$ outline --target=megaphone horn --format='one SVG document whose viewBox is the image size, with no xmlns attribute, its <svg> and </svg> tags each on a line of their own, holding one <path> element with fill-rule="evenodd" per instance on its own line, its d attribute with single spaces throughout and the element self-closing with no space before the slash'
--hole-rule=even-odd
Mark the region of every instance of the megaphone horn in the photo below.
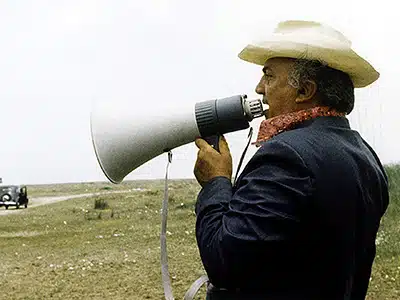
<svg viewBox="0 0 400 300">
<path fill-rule="evenodd" d="M 198 102 L 193 105 L 166 106 L 150 107 L 151 112 L 104 103 L 95 107 L 91 114 L 90 122 L 92 141 L 97 159 L 104 174 L 112 183 L 120 183 L 131 172 L 148 161 L 163 153 L 185 144 L 192 142 L 198 137 L 204 137 L 231 132 L 248 128 L 251 120 L 264 115 L 261 99 L 247 100 L 246 95 L 237 95 L 232 97 Z"/>
</svg>

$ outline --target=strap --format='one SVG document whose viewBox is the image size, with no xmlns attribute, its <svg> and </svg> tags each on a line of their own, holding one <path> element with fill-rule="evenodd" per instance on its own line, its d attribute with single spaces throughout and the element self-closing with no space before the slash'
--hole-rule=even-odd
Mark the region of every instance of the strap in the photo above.
<svg viewBox="0 0 400 300">
<path fill-rule="evenodd" d="M 199 290 L 202 286 L 204 284 L 209 282 L 209 279 L 207 275 L 203 275 L 197 279 L 191 286 L 187 291 L 184 297 L 184 300 L 193 300 L 195 296 Z M 234 180 L 234 183 L 236 183 L 237 178 L 246 153 L 250 144 L 251 138 L 253 133 L 253 129 L 251 126 L 249 132 L 248 137 L 248 141 L 240 159 L 236 173 Z"/>
<path fill-rule="evenodd" d="M 194 299 L 195 296 L 203 284 L 208 282 L 209 280 L 208 276 L 207 275 L 203 275 L 197 279 L 186 292 L 184 298 L 184 300 L 190 300 Z"/>
<path fill-rule="evenodd" d="M 236 183 L 236 181 L 242 164 L 246 153 L 250 144 L 252 135 L 253 133 L 253 129 L 251 126 L 248 135 L 248 141 L 246 146 L 244 150 L 240 159 L 236 173 L 234 180 L 234 186 Z"/>
<path fill-rule="evenodd" d="M 168 212 L 168 172 L 169 166 L 172 161 L 172 153 L 170 150 L 168 153 L 168 160 L 166 168 L 165 181 L 164 194 L 164 198 L 162 204 L 162 218 L 160 239 L 161 247 L 161 267 L 162 279 L 165 297 L 166 300 L 174 300 L 168 267 L 168 259 L 166 241 L 167 216 Z"/>
</svg>

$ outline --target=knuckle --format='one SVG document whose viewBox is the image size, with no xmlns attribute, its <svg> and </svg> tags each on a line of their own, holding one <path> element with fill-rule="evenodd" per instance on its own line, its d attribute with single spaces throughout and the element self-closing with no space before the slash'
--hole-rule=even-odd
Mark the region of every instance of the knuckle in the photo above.
<svg viewBox="0 0 400 300">
<path fill-rule="evenodd" d="M 203 160 L 205 155 L 204 152 L 205 151 L 199 151 L 197 156 L 199 160 Z"/>
</svg>

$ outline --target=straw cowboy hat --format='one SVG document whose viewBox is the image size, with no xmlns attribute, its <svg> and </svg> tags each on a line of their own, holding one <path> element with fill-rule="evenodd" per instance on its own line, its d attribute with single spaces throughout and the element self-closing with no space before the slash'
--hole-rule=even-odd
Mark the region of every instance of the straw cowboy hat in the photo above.
<svg viewBox="0 0 400 300">
<path fill-rule="evenodd" d="M 273 34 L 269 36 L 266 40 L 254 43 L 248 45 L 239 53 L 239 57 L 243 60 L 260 65 L 264 65 L 269 58 L 276 57 L 300 58 L 314 60 L 319 60 L 332 68 L 345 72 L 351 77 L 354 87 L 359 88 L 364 87 L 376 81 L 379 77 L 379 73 L 364 59 L 354 52 L 351 48 L 351 42 L 340 32 L 330 27 L 316 22 L 291 20 L 279 23 Z"/>
</svg>

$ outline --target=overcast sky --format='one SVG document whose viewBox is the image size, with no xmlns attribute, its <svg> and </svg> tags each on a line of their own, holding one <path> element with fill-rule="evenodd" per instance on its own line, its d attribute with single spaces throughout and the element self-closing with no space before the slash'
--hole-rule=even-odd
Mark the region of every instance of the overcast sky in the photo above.
<svg viewBox="0 0 400 300">
<path fill-rule="evenodd" d="M 98 101 L 122 102 L 129 101 L 132 109 L 147 112 L 151 123 L 151 102 L 166 102 L 176 106 L 184 102 L 193 102 L 240 94 L 254 95 L 254 89 L 261 73 L 260 68 L 236 58 L 239 51 L 249 42 L 270 33 L 280 21 L 288 19 L 315 20 L 333 26 L 353 41 L 353 49 L 370 61 L 381 74 L 380 79 L 368 88 L 356 90 L 356 108 L 349 117 L 352 127 L 360 131 L 376 150 L 384 163 L 400 161 L 398 84 L 400 64 L 400 27 L 398 23 L 398 10 L 395 1 L 338 0 L 334 1 L 259 1 L 209 0 L 205 1 L 177 0 L 106 1 L 98 0 L 38 0 L 34 1 L 14 0 L 1 0 L 0 5 L 0 63 L 1 135 L 0 176 L 6 184 L 22 184 L 94 181 L 106 180 L 97 162 L 92 145 L 89 122 L 92 103 Z M 192 172 L 197 152 L 196 146 L 192 143 L 173 150 L 174 159 L 170 169 L 172 178 L 193 177 Z M 130 174 L 126 179 L 160 178 L 164 176 L 166 157 L 163 155 L 152 160 Z M 245 145 L 247 130 L 226 135 L 236 164 Z M 256 149 L 252 147 L 248 153 L 246 162 Z M 257 133 L 258 122 L 252 124 Z"/>
</svg>

